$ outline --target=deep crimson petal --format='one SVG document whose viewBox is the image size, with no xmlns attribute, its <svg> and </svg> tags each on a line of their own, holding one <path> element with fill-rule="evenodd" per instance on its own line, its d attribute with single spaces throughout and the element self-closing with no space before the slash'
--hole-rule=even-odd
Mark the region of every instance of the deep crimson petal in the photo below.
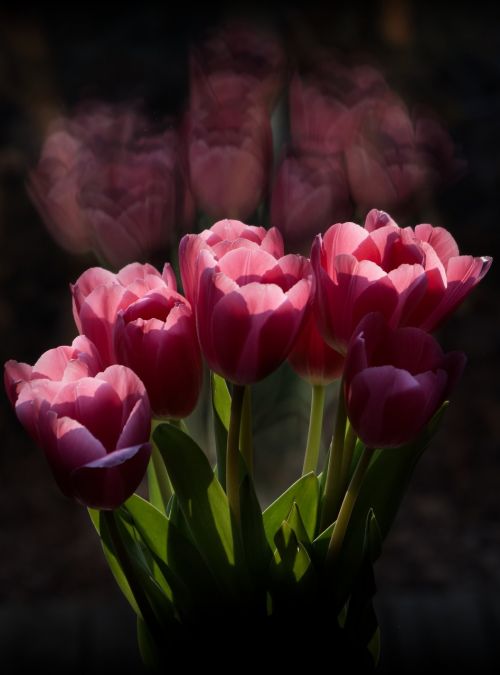
<svg viewBox="0 0 500 675">
<path fill-rule="evenodd" d="M 84 466 L 79 467 L 74 470 L 71 479 L 73 493 L 80 502 L 87 506 L 102 509 L 115 509 L 130 497 L 139 484 L 145 474 L 151 453 L 151 448 L 148 442 L 143 444 L 115 451 Z"/>
</svg>

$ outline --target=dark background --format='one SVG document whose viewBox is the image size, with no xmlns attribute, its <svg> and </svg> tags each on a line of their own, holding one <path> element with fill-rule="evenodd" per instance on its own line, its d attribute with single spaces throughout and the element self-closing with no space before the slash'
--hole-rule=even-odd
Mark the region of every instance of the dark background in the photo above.
<svg viewBox="0 0 500 675">
<path fill-rule="evenodd" d="M 161 117 L 182 108 L 187 91 L 187 45 L 227 12 L 223 4 L 204 9 L 182 2 L 182 8 L 120 7 L 119 11 L 79 9 L 36 10 L 24 4 L 22 12 L 0 10 L 0 357 L 33 363 L 45 349 L 70 342 L 74 335 L 68 286 L 94 259 L 67 255 L 50 239 L 25 190 L 26 171 L 36 160 L 43 134 L 51 117 L 86 97 L 116 100 L 143 98 L 151 115 Z M 468 354 L 468 365 L 441 430 L 420 463 L 376 571 L 384 648 L 384 672 L 410 672 L 450 665 L 479 672 L 497 672 L 500 661 L 496 638 L 500 624 L 500 402 L 498 394 L 500 327 L 498 308 L 499 277 L 495 264 L 487 277 L 438 335 L 445 349 L 461 349 Z M 411 105 L 424 104 L 441 118 L 467 163 L 466 175 L 423 205 L 414 222 L 426 221 L 449 228 L 465 254 L 496 256 L 499 241 L 500 133 L 500 29 L 494 4 L 453 6 L 402 1 L 277 5 L 267 14 L 292 47 L 298 39 L 331 46 L 343 53 L 361 55 L 380 68 L 391 85 Z M 19 672 L 38 662 L 74 672 L 98 672 L 103 663 L 138 667 L 132 614 L 116 591 L 85 510 L 61 497 L 44 461 L 18 423 L 4 395 L 0 395 L 0 647 L 9 672 Z M 295 452 L 286 473 L 282 443 L 273 435 L 257 459 L 265 501 L 295 477 L 300 459 Z M 285 422 L 292 431 L 303 422 L 292 415 Z"/>
</svg>

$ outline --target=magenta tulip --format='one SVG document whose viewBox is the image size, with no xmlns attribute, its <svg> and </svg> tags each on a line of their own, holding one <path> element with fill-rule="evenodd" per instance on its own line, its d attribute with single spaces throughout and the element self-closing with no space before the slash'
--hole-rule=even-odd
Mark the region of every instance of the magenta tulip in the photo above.
<svg viewBox="0 0 500 675">
<path fill-rule="evenodd" d="M 285 56 L 283 48 L 275 34 L 249 22 L 232 20 L 228 22 L 209 36 L 207 40 L 197 45 L 191 52 L 190 64 L 191 68 L 190 106 L 193 111 L 205 105 L 208 98 L 217 100 L 221 105 L 244 99 L 264 106 L 268 111 L 272 111 L 283 84 L 285 69 Z"/>
<path fill-rule="evenodd" d="M 8 385 L 17 379 L 14 403 L 18 418 L 44 451 L 59 486 L 65 495 L 93 508 L 110 509 L 118 507 L 132 494 L 144 476 L 150 456 L 149 438 L 151 419 L 150 407 L 144 385 L 132 371 L 123 366 L 112 366 L 94 376 L 85 375 L 93 370 L 95 354 L 88 351 L 83 338 L 77 338 L 73 344 L 73 349 L 66 347 L 51 350 L 42 356 L 29 373 L 29 368 L 17 368 L 13 362 L 6 363 L 6 380 Z M 83 351 L 74 346 L 78 339 Z M 18 378 L 24 375 L 31 379 L 22 381 Z"/>
<path fill-rule="evenodd" d="M 99 267 L 87 269 L 71 287 L 73 298 L 73 314 L 79 332 L 86 335 L 96 345 L 104 367 L 117 362 L 114 346 L 113 330 L 119 312 L 149 293 L 176 290 L 175 276 L 169 264 L 165 264 L 162 275 L 152 265 L 133 263 L 125 267 L 116 274 Z"/>
<path fill-rule="evenodd" d="M 296 252 L 305 249 L 309 251 L 314 236 L 324 229 L 326 223 L 337 222 L 349 217 L 353 212 L 345 170 L 342 159 L 338 156 L 328 156 L 297 153 L 289 152 L 279 167 L 272 192 L 271 207 L 271 224 L 280 228 L 289 250 Z"/>
<path fill-rule="evenodd" d="M 193 306 L 196 302 L 198 285 L 200 273 L 198 255 L 202 249 L 207 249 L 212 255 L 216 261 L 233 249 L 242 248 L 261 249 L 279 260 L 284 254 L 283 240 L 280 233 L 275 227 L 268 230 L 262 227 L 253 226 L 234 220 L 225 219 L 216 223 L 209 229 L 203 231 L 197 235 L 192 234 L 184 236 L 180 243 L 179 252 L 179 263 L 184 293 Z"/>
<path fill-rule="evenodd" d="M 86 337 L 82 335 L 75 338 L 70 346 L 61 346 L 47 351 L 39 358 L 33 366 L 13 360 L 6 362 L 4 372 L 4 381 L 6 390 L 12 405 L 15 406 L 20 391 L 25 384 L 33 381 L 44 380 L 56 382 L 67 382 L 80 379 L 84 377 L 92 377 L 102 370 L 102 365 L 99 353 L 94 344 Z"/>
<path fill-rule="evenodd" d="M 288 358 L 289 363 L 298 374 L 312 385 L 327 385 L 342 375 L 344 364 L 344 357 L 328 345 L 323 338 L 317 326 L 317 321 L 312 307 L 311 307 Z"/>
<path fill-rule="evenodd" d="M 166 288 L 159 292 L 152 291 L 132 303 L 125 309 L 119 311 L 114 330 L 114 340 L 115 352 L 118 362 L 128 366 L 141 378 L 147 390 L 153 412 L 156 417 L 182 418 L 190 414 L 197 403 L 202 383 L 202 365 L 194 318 L 190 304 L 180 295 L 174 291 Z"/>
<path fill-rule="evenodd" d="M 385 213 L 374 210 L 368 214 L 364 228 L 352 223 L 338 223 L 330 227 L 322 238 L 319 234 L 312 247 L 311 259 L 316 276 L 318 312 L 322 333 L 329 344 L 344 354 L 353 331 L 365 314 L 374 311 L 380 311 L 391 326 L 410 325 L 431 331 L 452 312 L 485 275 L 491 264 L 491 258 L 483 257 L 459 256 L 456 242 L 446 230 L 426 225 L 402 229 Z"/>
<path fill-rule="evenodd" d="M 423 429 L 448 396 L 461 374 L 465 363 L 465 356 L 459 352 L 444 353 L 434 338 L 420 329 L 410 327 L 391 329 L 380 314 L 373 313 L 366 316 L 356 329 L 349 344 L 345 365 L 344 375 L 346 407 L 349 419 L 355 431 L 367 447 L 378 448 L 396 447 L 412 441 Z"/>
<path fill-rule="evenodd" d="M 323 54 L 319 54 L 317 66 L 310 72 L 303 75 L 294 74 L 290 87 L 290 121 L 292 140 L 297 148 L 306 153 L 335 154 L 343 151 L 349 145 L 355 128 L 356 116 L 352 113 L 358 103 L 376 99 L 389 93 L 389 88 L 380 72 L 369 66 L 346 67 Z"/>
<path fill-rule="evenodd" d="M 364 212 L 374 205 L 378 208 L 395 210 L 404 206 L 427 186 L 427 174 L 422 154 L 418 152 L 414 126 L 408 111 L 402 102 L 391 97 L 359 104 L 355 115 L 357 119 L 355 132 L 351 141 L 345 150 L 346 164 L 351 193 L 356 204 Z"/>
<path fill-rule="evenodd" d="M 313 279 L 309 261 L 297 255 L 290 255 L 277 259 L 262 249 L 245 246 L 231 250 L 217 260 L 207 247 L 199 251 L 198 264 L 200 280 L 196 305 L 197 330 L 202 350 L 210 368 L 234 383 L 244 385 L 258 381 L 272 372 L 285 360 L 301 327 L 310 298 Z"/>
<path fill-rule="evenodd" d="M 199 208 L 211 217 L 216 219 L 226 216 L 233 218 L 247 218 L 257 209 L 267 189 L 272 149 L 272 142 L 270 122 L 265 110 L 256 106 L 247 106 L 243 101 L 237 101 L 230 104 L 222 106 L 217 102 L 207 109 L 190 116 L 188 125 L 188 147 L 191 187 Z"/>
<path fill-rule="evenodd" d="M 161 134 L 153 130 L 149 121 L 132 107 L 97 104 L 81 105 L 73 116 L 57 120 L 50 129 L 42 149 L 39 164 L 30 174 L 29 188 L 31 196 L 51 233 L 61 246 L 72 252 L 80 253 L 92 250 L 116 268 L 134 260 L 144 260 L 158 252 L 163 252 L 172 241 L 178 227 L 183 229 L 194 220 L 194 206 L 187 185 L 187 172 L 183 170 L 178 135 L 172 127 Z"/>
</svg>

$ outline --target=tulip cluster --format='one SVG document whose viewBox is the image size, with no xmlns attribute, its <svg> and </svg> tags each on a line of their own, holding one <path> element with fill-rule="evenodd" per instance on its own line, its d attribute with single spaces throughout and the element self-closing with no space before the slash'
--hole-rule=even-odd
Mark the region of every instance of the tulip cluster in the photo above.
<svg viewBox="0 0 500 675">
<path fill-rule="evenodd" d="M 444 353 L 431 332 L 450 316 L 488 272 L 492 259 L 461 254 L 449 231 L 429 224 L 402 227 L 380 207 L 399 209 L 455 163 L 452 149 L 439 125 L 424 117 L 413 123 L 404 105 L 374 68 L 341 66 L 327 58 L 307 72 L 294 73 L 289 86 L 290 140 L 272 179 L 273 122 L 283 89 L 286 60 L 282 45 L 271 33 L 257 35 L 241 24 L 231 24 L 192 51 L 190 65 L 191 98 L 181 130 L 155 131 L 139 112 L 109 107 L 84 108 L 52 129 L 30 181 L 30 193 L 53 235 L 69 251 L 93 250 L 119 272 L 93 266 L 70 285 L 77 336 L 71 345 L 48 350 L 33 366 L 10 360 L 5 366 L 5 387 L 18 418 L 44 453 L 63 493 L 88 507 L 118 583 L 137 614 L 139 643 L 145 662 L 165 669 L 171 644 L 193 634 L 208 654 L 221 634 L 237 650 L 249 649 L 244 637 L 251 633 L 269 654 L 276 651 L 269 633 L 277 630 L 288 643 L 328 640 L 340 664 L 343 658 L 353 670 L 373 667 L 378 657 L 378 629 L 373 608 L 373 567 L 417 460 L 430 439 L 466 361 L 461 352 Z M 286 363 L 311 386 L 311 407 L 302 476 L 263 512 L 259 506 L 253 474 L 252 387 Z M 165 250 L 194 222 L 195 202 L 207 227 L 182 236 L 177 255 L 182 289 L 169 262 L 160 271 L 148 261 Z M 338 389 L 334 433 L 322 468 L 320 458 L 326 390 L 337 379 Z M 214 468 L 195 440 L 189 416 L 196 410 L 212 433 L 218 460 Z M 245 224 L 256 213 L 270 216 L 270 227 Z M 149 501 L 134 494 L 146 475 Z M 365 217 L 363 226 L 350 221 L 355 206 Z M 210 386 L 203 387 L 203 372 L 210 371 Z"/>
<path fill-rule="evenodd" d="M 425 224 L 401 229 L 387 213 L 371 210 L 363 227 L 350 222 L 334 224 L 314 241 L 310 260 L 297 254 L 285 254 L 281 232 L 226 219 L 199 233 L 184 235 L 178 252 L 184 295 L 178 292 L 174 271 L 167 262 L 161 273 L 150 264 L 131 263 L 115 274 L 102 268 L 90 268 L 71 287 L 75 322 L 80 334 L 72 344 L 47 351 L 33 366 L 10 360 L 5 367 L 5 387 L 18 417 L 45 454 L 62 493 L 90 507 L 105 548 L 118 563 L 117 579 L 139 615 L 139 630 L 154 646 L 154 661 L 161 663 L 164 629 L 216 616 L 223 623 L 237 610 L 255 621 L 266 615 L 284 627 L 290 606 L 300 613 L 312 604 L 320 614 L 325 587 L 333 614 L 332 633 L 341 641 L 346 638 L 336 616 L 344 609 L 350 618 L 349 598 L 369 588 L 363 576 L 373 563 L 394 514 L 389 509 L 431 433 L 429 426 L 457 382 L 466 360 L 461 352 L 444 353 L 429 332 L 447 317 L 487 273 L 492 259 L 460 255 L 455 241 L 445 229 Z M 262 514 L 254 490 L 250 385 L 268 376 L 288 359 L 294 370 L 312 385 L 310 424 L 302 477 Z M 212 373 L 212 397 L 218 461 L 215 473 L 202 450 L 190 438 L 183 419 L 195 409 L 202 386 L 202 356 Z M 326 385 L 340 379 L 335 430 L 321 480 L 317 477 Z M 365 640 L 359 648 L 375 662 L 376 623 L 364 626 L 354 616 L 347 620 Z M 133 494 L 148 470 L 150 504 Z M 371 605 L 370 593 L 362 601 Z"/>
</svg>

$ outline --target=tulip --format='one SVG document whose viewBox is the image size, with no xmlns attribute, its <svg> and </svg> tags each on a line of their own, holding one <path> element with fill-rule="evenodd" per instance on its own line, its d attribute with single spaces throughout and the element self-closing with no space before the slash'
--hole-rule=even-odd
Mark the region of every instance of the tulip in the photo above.
<svg viewBox="0 0 500 675">
<path fill-rule="evenodd" d="M 95 346 L 86 336 L 78 336 L 73 341 L 71 346 L 61 346 L 47 351 L 39 358 L 33 366 L 10 359 L 5 365 L 4 372 L 4 383 L 11 404 L 15 406 L 21 389 L 28 383 L 43 380 L 62 383 L 76 380 L 86 377 L 92 377 L 102 370 L 101 359 Z"/>
<path fill-rule="evenodd" d="M 190 305 L 181 295 L 170 289 L 163 289 L 162 293 L 150 292 L 120 311 L 117 317 L 114 332 L 114 344 L 116 357 L 119 362 L 131 368 L 141 379 L 145 385 L 155 417 L 183 418 L 190 414 L 196 405 L 202 384 L 202 365 L 195 324 Z"/>
<path fill-rule="evenodd" d="M 210 368 L 235 384 L 244 385 L 253 383 L 267 376 L 285 360 L 301 327 L 310 298 L 313 280 L 309 262 L 300 256 L 290 255 L 278 259 L 258 247 L 249 247 L 234 248 L 218 259 L 206 247 L 199 252 L 198 265 L 200 280 L 196 305 L 197 330 L 202 350 Z"/>
<path fill-rule="evenodd" d="M 85 271 L 71 287 L 73 298 L 73 315 L 79 332 L 86 335 L 96 346 L 104 366 L 108 366 L 117 362 L 114 346 L 113 332 L 118 313 L 150 292 L 168 292 L 176 289 L 175 276 L 170 265 L 166 264 L 161 275 L 152 265 L 133 263 L 114 274 L 102 268 L 91 268 Z"/>
<path fill-rule="evenodd" d="M 100 259 L 106 260 L 114 269 L 134 260 L 144 261 L 157 253 L 165 253 L 175 237 L 175 229 L 178 225 L 185 226 L 185 218 L 191 218 L 184 210 L 190 206 L 184 200 L 184 191 L 181 187 L 177 154 L 177 140 L 173 131 L 154 137 L 137 140 L 132 148 L 108 151 L 104 149 L 87 167 L 81 178 L 79 203 L 93 249 Z"/>
<path fill-rule="evenodd" d="M 280 228 L 289 248 L 293 250 L 309 249 L 314 236 L 323 229 L 326 223 L 338 222 L 352 215 L 353 210 L 344 166 L 339 156 L 329 156 L 306 154 L 289 152 L 279 167 L 272 192 L 271 207 L 271 224 Z"/>
<path fill-rule="evenodd" d="M 217 103 L 206 110 L 191 116 L 188 125 L 188 148 L 191 188 L 199 208 L 212 218 L 221 218 L 227 216 L 234 218 L 244 218 L 249 216 L 256 210 L 263 198 L 267 187 L 272 149 L 272 142 L 270 122 L 266 112 L 259 107 L 247 106 L 244 102 L 238 101 L 230 105 L 221 106 Z"/>
<path fill-rule="evenodd" d="M 405 205 L 426 187 L 427 180 L 426 167 L 422 161 L 423 157 L 418 151 L 414 127 L 408 111 L 402 103 L 391 96 L 374 102 L 362 103 L 358 106 L 356 128 L 352 139 L 345 151 L 346 164 L 351 193 L 356 204 L 365 212 L 373 205 L 383 209 L 398 209 Z"/>
<path fill-rule="evenodd" d="M 214 224 L 210 229 L 204 230 L 198 235 L 185 235 L 180 243 L 179 252 L 179 263 L 184 293 L 193 306 L 196 304 L 197 292 L 200 273 L 198 267 L 198 257 L 201 249 L 208 249 L 216 261 L 231 250 L 244 247 L 255 249 L 262 249 L 277 259 L 281 258 L 284 254 L 283 240 L 279 231 L 275 227 L 268 230 L 262 227 L 248 225 L 236 220 L 225 219 Z"/>
<path fill-rule="evenodd" d="M 32 378 L 19 384 L 15 405 L 17 416 L 44 451 L 59 487 L 65 495 L 93 508 L 114 509 L 123 503 L 138 486 L 146 470 L 151 450 L 148 442 L 151 420 L 150 408 L 144 385 L 132 371 L 123 366 L 112 366 L 94 376 L 86 376 L 80 353 L 71 359 L 66 347 L 46 353 L 33 367 Z M 41 364 L 48 367 L 49 374 L 63 378 L 53 380 L 40 375 Z M 14 366 L 6 365 L 7 379 L 11 378 Z M 74 379 L 76 369 L 82 376 Z"/>
<path fill-rule="evenodd" d="M 194 218 L 194 208 L 182 166 L 177 133 L 172 128 L 160 134 L 153 132 L 150 123 L 133 108 L 90 104 L 80 107 L 72 117 L 58 119 L 50 129 L 43 146 L 38 166 L 30 173 L 29 186 L 30 195 L 51 233 L 61 246 L 72 252 L 81 253 L 92 250 L 113 266 L 118 267 L 137 259 L 145 260 L 158 251 L 163 251 L 171 243 L 175 227 L 190 225 Z"/>
<path fill-rule="evenodd" d="M 329 346 L 323 338 L 317 326 L 317 320 L 312 306 L 311 305 L 303 325 L 288 358 L 290 365 L 300 376 L 314 386 L 325 386 L 341 376 L 344 365 L 344 357 Z"/>
<path fill-rule="evenodd" d="M 401 228 L 385 213 L 374 210 L 368 214 L 364 228 L 352 223 L 338 223 L 330 227 L 322 238 L 319 234 L 313 244 L 311 257 L 317 284 L 316 298 L 322 334 L 331 346 L 344 353 L 354 329 L 366 313 L 380 311 L 391 326 L 406 325 L 419 327 L 430 332 L 451 313 L 486 274 L 491 264 L 491 257 L 476 258 L 459 255 L 456 243 L 446 230 L 428 225 L 420 225 L 415 228 Z"/>
<path fill-rule="evenodd" d="M 355 431 L 366 446 L 372 448 L 396 447 L 412 441 L 423 429 L 448 396 L 461 375 L 465 362 L 465 356 L 459 352 L 444 353 L 434 338 L 420 329 L 410 327 L 393 329 L 388 326 L 381 314 L 371 313 L 364 318 L 356 329 L 349 344 L 344 371 L 345 398 L 348 417 Z"/>
<path fill-rule="evenodd" d="M 368 66 L 346 67 L 321 54 L 318 64 L 310 73 L 293 76 L 290 87 L 290 123 L 292 139 L 296 147 L 302 152 L 334 154 L 341 152 L 348 146 L 355 128 L 356 118 L 353 112 L 357 104 L 385 96 L 389 91 L 388 86 L 380 72 Z"/>
<path fill-rule="evenodd" d="M 284 77 L 285 59 L 284 51 L 276 35 L 270 31 L 243 21 L 231 21 L 210 35 L 207 40 L 197 45 L 190 55 L 191 77 L 190 105 L 192 110 L 197 110 L 207 102 L 207 97 L 217 100 L 221 105 L 244 98 L 249 102 L 254 102 L 265 106 L 268 111 L 272 111 L 281 89 Z"/>
</svg>

